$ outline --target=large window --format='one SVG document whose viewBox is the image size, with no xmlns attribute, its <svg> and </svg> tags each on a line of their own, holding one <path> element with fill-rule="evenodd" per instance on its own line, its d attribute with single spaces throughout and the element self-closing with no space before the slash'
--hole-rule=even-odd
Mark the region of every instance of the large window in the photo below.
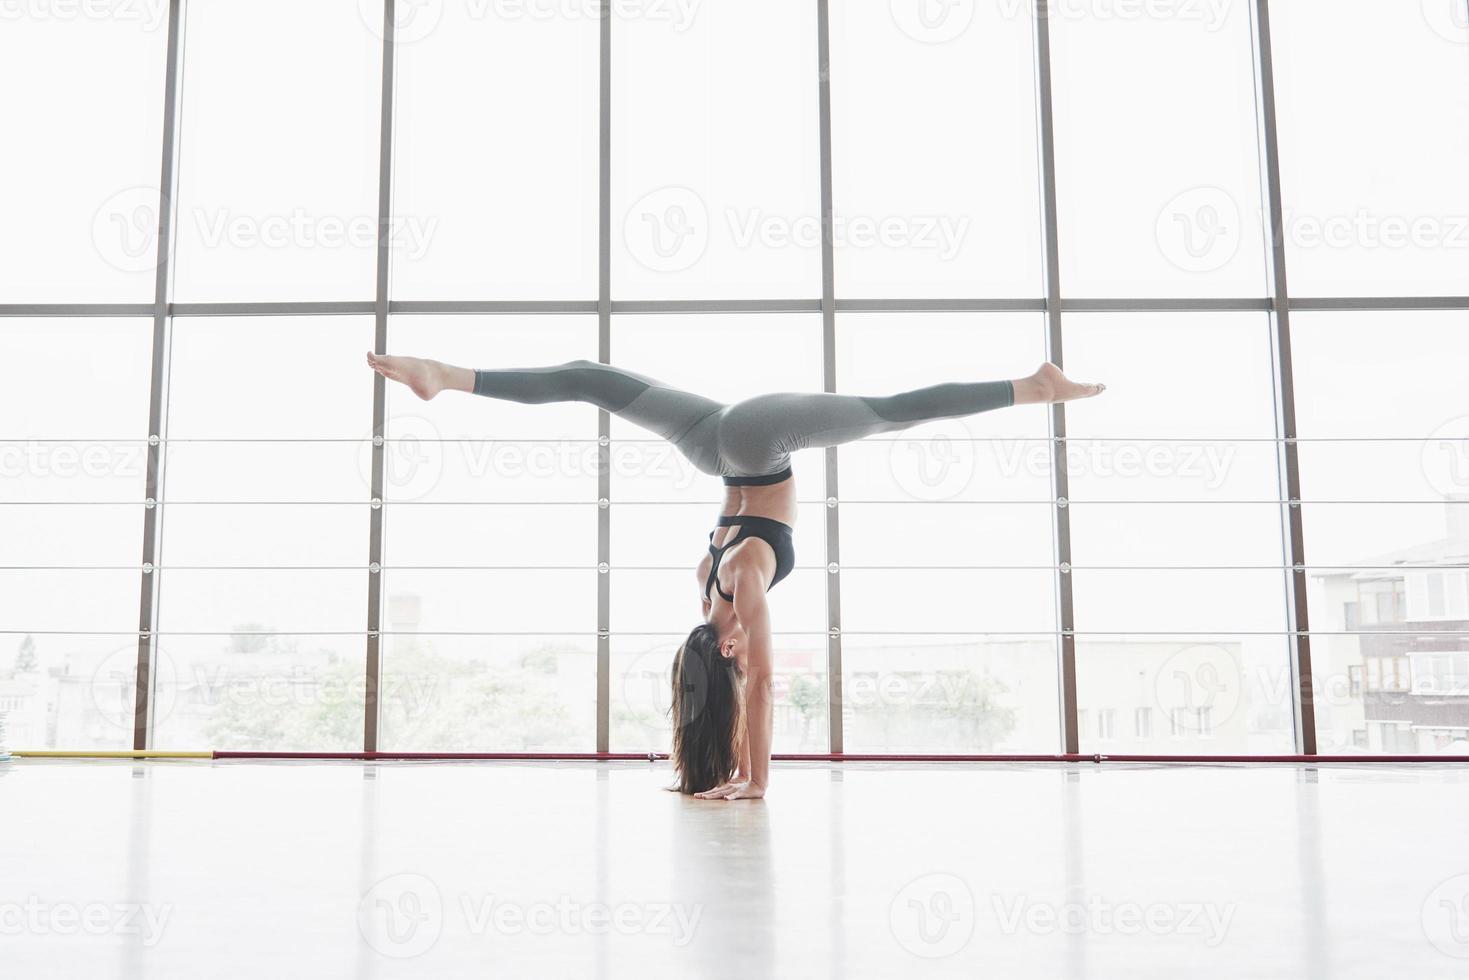
<svg viewBox="0 0 1469 980">
<path fill-rule="evenodd" d="M 727 0 L 665 4 L 182 0 L 140 4 L 20 4 L 0 18 L 0 80 L 26 97 L 1 100 L 0 215 L 0 713 L 12 747 L 644 754 L 667 749 L 671 657 L 696 620 L 696 577 L 723 488 L 646 432 L 584 404 L 522 405 L 449 393 L 429 402 L 374 379 L 361 357 L 374 347 L 485 368 L 602 359 L 726 402 L 773 389 L 882 394 L 942 382 L 1020 377 L 1049 356 L 1110 390 L 1096 401 L 947 420 L 797 458 L 796 569 L 770 597 L 776 632 L 777 752 L 1225 754 L 1469 751 L 1469 416 L 1460 397 L 1468 344 L 1469 23 L 1462 4 L 1308 0 L 1259 3 L 858 3 Z"/>
</svg>

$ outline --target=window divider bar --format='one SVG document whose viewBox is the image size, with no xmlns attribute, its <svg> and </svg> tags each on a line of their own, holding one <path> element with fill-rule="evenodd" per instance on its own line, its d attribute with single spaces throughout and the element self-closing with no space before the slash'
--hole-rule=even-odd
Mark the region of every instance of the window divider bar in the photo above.
<svg viewBox="0 0 1469 980">
<path fill-rule="evenodd" d="M 183 0 L 170 0 L 168 12 L 162 136 L 157 223 L 155 287 L 153 302 L 149 407 L 149 442 L 146 466 L 146 498 L 155 502 L 163 498 L 166 445 L 162 439 L 166 435 L 171 343 L 171 324 L 168 307 L 172 288 L 174 213 L 173 202 L 177 191 L 178 130 L 181 105 L 184 15 Z M 161 576 L 153 572 L 161 556 L 162 509 L 157 506 L 144 506 L 133 724 L 133 748 L 140 751 L 150 748 L 154 679 L 153 662 L 156 646 Z"/>
<path fill-rule="evenodd" d="M 395 38 L 396 0 L 384 0 L 380 92 L 380 127 L 378 153 L 378 184 L 375 300 L 373 304 L 375 353 L 386 354 L 388 326 L 391 265 L 392 205 L 392 156 L 394 133 Z M 367 592 L 363 751 L 376 752 L 380 743 L 382 654 L 383 559 L 384 553 L 384 507 L 373 505 L 369 511 L 369 566 L 366 577 Z M 372 413 L 371 499 L 377 502 L 383 500 L 386 447 L 386 380 L 374 373 Z"/>
<path fill-rule="evenodd" d="M 1060 299 L 1062 312 L 1271 312 L 1275 307 L 1274 297 L 1079 297 Z M 488 315 L 592 314 L 600 311 L 600 300 L 389 300 L 389 314 Z M 939 298 L 900 297 L 896 298 L 841 298 L 834 300 L 838 312 L 1044 312 L 1048 306 L 1045 297 Z M 281 316 L 374 315 L 377 303 L 370 301 L 254 301 L 169 303 L 167 309 L 169 316 Z M 731 299 L 622 300 L 611 303 L 614 314 L 752 313 L 820 313 L 821 299 L 743 298 Z M 1469 296 L 1351 296 L 1345 297 L 1290 297 L 1286 307 L 1292 311 L 1338 311 L 1469 310 Z M 95 317 L 112 318 L 152 316 L 154 303 L 0 303 L 0 317 Z"/>
<path fill-rule="evenodd" d="M 837 391 L 836 360 L 833 200 L 830 81 L 830 36 L 828 0 L 816 0 L 818 63 L 819 174 L 821 225 L 822 296 L 820 305 L 822 324 L 823 391 Z M 823 449 L 826 498 L 825 521 L 826 560 L 829 573 L 826 582 L 828 646 L 827 652 L 828 690 L 829 753 L 844 753 L 843 682 L 841 619 L 840 543 L 838 450 L 835 446 Z"/>
<path fill-rule="evenodd" d="M 597 752 L 610 752 L 610 708 L 611 690 L 610 635 L 611 597 L 610 593 L 611 533 L 611 477 L 610 414 L 604 409 L 598 409 L 598 483 L 597 548 L 598 553 L 597 606 L 595 746 Z M 614 307 L 611 297 L 611 4 L 602 2 L 599 7 L 599 88 L 598 261 L 598 358 L 600 363 L 611 364 L 611 317 Z"/>
<path fill-rule="evenodd" d="M 1069 573 L 1071 558 L 1070 513 L 1066 506 L 1069 489 L 1066 442 L 1066 414 L 1063 402 L 1050 405 L 1052 505 L 1056 610 L 1058 626 L 1058 676 L 1062 749 L 1069 754 L 1079 752 L 1076 662 L 1072 577 Z M 1064 369 L 1058 221 L 1048 0 L 1034 0 L 1035 79 L 1043 228 L 1048 360 Z"/>
<path fill-rule="evenodd" d="M 1283 572 L 1286 624 L 1292 636 L 1290 665 L 1293 688 L 1293 712 L 1297 750 L 1304 755 L 1317 754 L 1312 665 L 1308 611 L 1308 583 L 1304 541 L 1294 393 L 1290 314 L 1273 70 L 1273 54 L 1268 0 L 1257 0 L 1251 7 L 1261 174 L 1267 212 L 1267 279 L 1273 296 L 1270 320 L 1276 435 L 1282 440 L 1277 443 L 1277 469 L 1282 500 L 1280 507 L 1282 542 L 1289 568 Z"/>
</svg>

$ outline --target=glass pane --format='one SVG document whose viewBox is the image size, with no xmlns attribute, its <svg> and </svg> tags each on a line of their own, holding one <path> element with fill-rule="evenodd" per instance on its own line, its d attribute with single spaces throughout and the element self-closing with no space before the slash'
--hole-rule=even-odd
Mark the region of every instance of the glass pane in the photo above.
<svg viewBox="0 0 1469 980">
<path fill-rule="evenodd" d="M 821 295 L 816 6 L 776 0 L 718 4 L 613 4 L 612 283 L 617 298 L 813 298 Z M 751 70 L 752 53 L 758 53 L 758 70 Z"/>
<path fill-rule="evenodd" d="M 220 0 L 194 0 L 189 5 L 180 141 L 175 300 L 189 301 L 369 300 L 374 292 L 380 104 L 381 0 L 347 4 L 300 4 L 285 0 L 264 0 L 243 4 Z"/>
<path fill-rule="evenodd" d="M 11 748 L 119 749 L 131 746 L 139 596 L 151 350 L 150 320 L 0 319 L 0 362 L 26 368 L 9 372 L 0 392 L 0 593 L 0 709 L 6 715 Z"/>
<path fill-rule="evenodd" d="M 186 748 L 233 746 L 278 749 L 348 749 L 360 747 L 365 645 L 369 482 L 360 457 L 370 431 L 372 376 L 360 358 L 371 345 L 372 322 L 364 317 L 176 318 L 173 330 L 161 546 L 159 699 L 169 710 L 155 713 L 155 743 Z"/>
<path fill-rule="evenodd" d="M 597 410 L 583 403 L 527 405 L 452 392 L 425 403 L 399 385 L 388 387 L 386 497 L 391 502 L 384 517 L 385 589 L 382 744 L 403 751 L 591 751 L 595 746 L 597 551 Z M 390 322 L 390 349 L 472 367 L 544 366 L 597 355 L 595 317 L 399 316 Z"/>
<path fill-rule="evenodd" d="M 384 499 L 404 501 L 460 502 L 563 501 L 544 515 L 549 522 L 571 502 L 594 506 L 597 498 L 597 408 L 585 403 L 522 404 L 449 391 L 426 403 L 401 385 L 388 385 Z M 538 367 L 597 357 L 597 318 L 585 316 L 395 316 L 390 320 L 389 350 L 473 368 Z M 392 550 L 396 516 L 407 507 L 388 514 L 388 547 Z"/>
<path fill-rule="evenodd" d="M 840 447 L 843 652 L 846 746 L 850 751 L 969 753 L 1056 750 L 1057 733 L 1055 602 L 1046 414 L 1038 407 L 1021 407 L 925 424 Z M 859 394 L 885 394 L 944 382 L 1011 378 L 1029 374 L 1044 357 L 1044 320 L 1035 314 L 844 314 L 838 322 L 837 373 L 841 390 Z M 1034 635 L 1000 636 L 1006 629 Z"/>
<path fill-rule="evenodd" d="M 1303 497 L 1308 501 L 1303 514 L 1306 552 L 1313 571 L 1309 608 L 1316 692 L 1318 741 L 1322 752 L 1461 753 L 1469 749 L 1469 706 L 1460 656 L 1469 643 L 1469 589 L 1459 567 L 1469 562 L 1469 414 L 1463 407 L 1461 366 L 1469 355 L 1469 315 L 1457 311 L 1404 313 L 1303 313 L 1292 320 Z"/>
<path fill-rule="evenodd" d="M 1013 637 L 959 634 L 944 636 L 927 635 L 847 636 L 843 642 L 844 743 L 848 752 L 980 754 L 997 753 L 1050 753 L 1058 751 L 1059 718 L 1055 639 L 1047 636 Z"/>
<path fill-rule="evenodd" d="M 385 637 L 380 742 L 395 751 L 548 752 L 586 752 L 595 750 L 596 703 L 596 643 L 592 636 L 428 636 L 400 635 Z M 390 599 L 390 608 L 400 601 L 396 593 Z"/>
<path fill-rule="evenodd" d="M 365 684 L 363 637 L 240 633 L 202 636 L 172 635 L 159 637 L 155 652 L 154 745 L 174 750 L 361 751 Z M 180 573 L 165 573 L 167 594 L 189 591 L 192 597 L 208 595 L 210 586 L 229 588 L 236 583 L 203 577 L 197 583 L 179 581 Z M 354 573 L 348 586 L 354 593 L 363 593 L 361 574 Z M 306 629 L 314 629 L 326 620 L 306 618 Z"/>
<path fill-rule="evenodd" d="M 1213 3 L 1053 4 L 1051 20 L 1062 289 L 1073 296 L 1259 296 L 1265 292 L 1263 237 L 1249 0 L 1219 0 Z"/>
<path fill-rule="evenodd" d="M 584 299 L 597 297 L 598 54 L 599 26 L 596 4 L 491 4 L 470 2 L 426 5 L 401 27 L 396 66 L 394 181 L 395 230 L 393 268 L 395 297 L 418 299 Z M 464 115 L 464 93 L 477 93 L 471 124 Z"/>
<path fill-rule="evenodd" d="M 960 297 L 1040 295 L 1042 285 L 1039 187 L 1029 4 L 938 4 L 918 15 L 919 3 L 831 5 L 832 117 L 835 272 L 839 297 Z"/>
<path fill-rule="evenodd" d="M 1092 722 L 1081 730 L 1082 751 L 1138 751 L 1187 754 L 1292 752 L 1291 690 L 1284 604 L 1285 586 L 1274 436 L 1272 361 L 1267 318 L 1261 314 L 1071 315 L 1065 320 L 1067 368 L 1074 377 L 1107 382 L 1107 394 L 1068 408 L 1074 608 L 1078 635 L 1078 700 Z M 1179 365 L 1209 365 L 1207 370 L 1180 370 Z"/>
<path fill-rule="evenodd" d="M 1469 14 L 1458 0 L 1423 0 L 1417 3 L 1383 3 L 1372 0 L 1301 1 L 1271 5 L 1290 287 L 1295 295 L 1457 295 L 1465 292 L 1464 268 L 1469 255 L 1469 142 Z M 1371 51 L 1371 70 L 1363 70 L 1362 54 Z"/>
<path fill-rule="evenodd" d="M 8 151 L 0 155 L 0 213 L 5 214 L 5 233 L 0 236 L 0 302 L 151 302 L 154 297 L 168 4 L 160 3 L 115 4 L 110 16 L 98 16 L 91 4 L 19 3 L 6 5 L 0 37 L 0 90 L 11 94 L 0 102 L 0 130 L 7 134 Z"/>
<path fill-rule="evenodd" d="M 613 752 L 668 752 L 670 747 L 671 668 L 674 654 L 682 638 L 653 635 L 619 634 L 612 638 L 611 736 Z M 773 637 L 774 653 L 773 698 L 774 715 L 772 748 L 775 753 L 824 753 L 829 751 L 828 686 L 826 667 L 827 647 L 825 637 L 776 633 Z"/>
</svg>

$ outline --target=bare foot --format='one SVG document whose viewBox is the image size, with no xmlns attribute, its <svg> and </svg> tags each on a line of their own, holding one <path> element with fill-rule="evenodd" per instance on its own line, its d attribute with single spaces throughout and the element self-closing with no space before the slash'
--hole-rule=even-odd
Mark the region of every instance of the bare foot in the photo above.
<svg viewBox="0 0 1469 980">
<path fill-rule="evenodd" d="M 420 399 L 429 400 L 447 388 L 454 387 L 451 373 L 454 369 L 437 361 L 406 356 L 389 356 L 367 352 L 367 361 L 374 371 L 386 378 L 407 385 Z"/>
<path fill-rule="evenodd" d="M 1017 404 L 1066 402 L 1095 396 L 1105 391 L 1106 385 L 1097 383 L 1083 383 L 1072 381 L 1054 364 L 1048 362 L 1041 365 L 1033 375 L 1015 382 Z"/>
</svg>

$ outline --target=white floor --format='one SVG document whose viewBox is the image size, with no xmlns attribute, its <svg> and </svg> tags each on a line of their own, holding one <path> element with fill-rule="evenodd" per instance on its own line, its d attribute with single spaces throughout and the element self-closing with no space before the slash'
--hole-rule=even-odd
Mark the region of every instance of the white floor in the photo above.
<svg viewBox="0 0 1469 980">
<path fill-rule="evenodd" d="M 0 767 L 0 976 L 8 978 L 671 977 L 1272 977 L 1448 978 L 1469 976 L 1469 767 L 778 766 L 764 803 L 702 803 L 659 790 L 667 769 L 649 765 L 64 763 L 18 760 Z"/>
</svg>

